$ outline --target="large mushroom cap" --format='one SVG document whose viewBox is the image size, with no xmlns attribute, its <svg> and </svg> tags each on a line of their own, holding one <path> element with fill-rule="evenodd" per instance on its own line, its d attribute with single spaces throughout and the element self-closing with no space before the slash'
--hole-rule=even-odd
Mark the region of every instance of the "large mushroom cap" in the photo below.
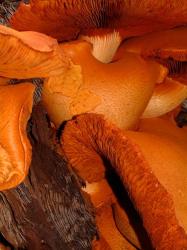
<svg viewBox="0 0 187 250">
<path fill-rule="evenodd" d="M 167 1 L 143 0 L 132 0 L 128 1 L 124 0 L 87 0 L 83 1 L 79 0 L 65 0 L 61 1 L 57 0 L 50 0 L 46 1 L 40 0 L 31 0 L 29 4 L 21 4 L 17 11 L 12 18 L 11 23 L 12 27 L 19 30 L 31 30 L 44 33 L 56 38 L 60 41 L 75 39 L 80 33 L 91 32 L 91 31 L 99 28 L 116 29 L 120 29 L 123 37 L 132 36 L 148 32 L 172 27 L 182 25 L 187 23 L 187 6 L 185 0 L 178 1 L 176 0 Z"/>
<path fill-rule="evenodd" d="M 186 225 L 182 220 L 187 220 L 184 214 L 186 210 L 185 200 L 181 200 L 181 207 L 177 203 L 181 196 L 185 197 L 185 187 L 182 187 L 186 181 L 185 167 L 181 152 L 184 153 L 184 143 L 180 144 L 179 139 L 181 135 L 179 131 L 179 138 L 175 127 L 171 124 L 167 129 L 171 129 L 166 135 L 166 139 L 160 137 L 158 139 L 151 139 L 152 145 L 149 144 L 149 137 L 142 135 L 142 143 L 147 142 L 146 147 L 154 148 L 155 145 L 159 146 L 157 150 L 161 149 L 162 141 L 167 142 L 160 153 L 164 156 L 154 162 L 162 162 L 160 170 L 158 174 L 154 171 L 151 156 L 158 157 L 157 153 L 152 152 L 152 155 L 148 155 L 134 139 L 130 132 L 123 133 L 105 120 L 101 116 L 93 114 L 85 114 L 77 117 L 73 120 L 68 122 L 62 135 L 62 146 L 65 153 L 71 164 L 75 166 L 83 161 L 84 165 L 84 153 L 82 154 L 81 149 L 87 147 L 94 153 L 97 152 L 109 159 L 119 175 L 131 198 L 136 208 L 142 217 L 144 225 L 152 242 L 154 248 L 159 250 L 170 249 L 186 249 L 187 245 L 187 240 Z M 173 153 L 172 158 L 174 160 L 171 173 L 179 175 L 175 181 L 175 175 L 167 180 L 168 172 L 171 166 L 166 164 L 167 170 L 161 170 L 165 159 L 169 156 L 168 152 Z M 162 127 L 159 133 L 159 126 L 156 134 L 164 135 Z M 177 166 L 178 160 L 183 165 L 178 170 Z M 174 138 L 172 138 L 172 131 L 174 131 Z M 172 144 L 175 149 L 170 149 Z M 173 186 L 177 183 L 177 189 Z M 184 182 L 179 181 L 181 177 Z"/>
<path fill-rule="evenodd" d="M 60 45 L 62 50 L 71 60 L 71 66 L 67 72 L 59 77 L 52 77 L 46 80 L 43 89 L 43 101 L 52 121 L 58 126 L 64 121 L 70 119 L 75 115 L 88 112 L 93 112 L 103 114 L 116 124 L 121 128 L 129 128 L 135 125 L 145 108 L 152 94 L 155 84 L 166 74 L 162 66 L 154 62 L 145 61 L 141 56 L 130 53 L 125 53 L 123 58 L 117 61 L 107 64 L 100 62 L 94 58 L 91 52 L 91 45 L 84 41 L 73 42 Z"/>
</svg>

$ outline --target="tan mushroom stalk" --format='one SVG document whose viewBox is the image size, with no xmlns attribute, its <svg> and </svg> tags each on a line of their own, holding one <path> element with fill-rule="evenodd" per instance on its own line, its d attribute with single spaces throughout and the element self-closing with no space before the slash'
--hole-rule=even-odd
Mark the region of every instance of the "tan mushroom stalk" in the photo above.
<svg viewBox="0 0 187 250">
<path fill-rule="evenodd" d="M 64 121 L 70 119 L 75 115 L 87 112 L 92 112 L 104 114 L 112 121 L 121 128 L 129 128 L 135 125 L 137 121 L 143 112 L 151 96 L 156 83 L 162 81 L 166 74 L 165 68 L 155 62 L 148 62 L 139 56 L 132 53 L 127 53 L 118 61 L 106 64 L 99 61 L 92 55 L 92 46 L 88 43 L 84 41 L 74 41 L 76 42 L 66 43 L 61 45 L 62 52 L 69 58 L 71 65 L 67 72 L 59 77 L 51 77 L 45 81 L 43 92 L 43 101 L 52 121 L 58 126 Z"/>
<path fill-rule="evenodd" d="M 62 143 L 63 149 L 69 161 L 73 166 L 80 165 L 83 158 L 83 165 L 85 155 L 80 153 L 82 148 L 88 147 L 89 151 L 95 153 L 97 152 L 110 160 L 114 168 L 115 168 L 128 192 L 136 208 L 140 214 L 143 220 L 143 223 L 152 241 L 153 247 L 158 250 L 165 249 L 182 249 L 187 247 L 187 235 L 181 226 L 181 221 L 178 221 L 178 216 L 175 211 L 176 207 L 170 193 L 164 183 L 160 182 L 156 173 L 154 174 L 149 162 L 140 149 L 133 141 L 122 132 L 110 123 L 104 120 L 102 116 L 93 114 L 79 115 L 76 119 L 68 122 L 62 135 Z"/>
<path fill-rule="evenodd" d="M 31 146 L 27 138 L 26 129 L 27 122 L 30 116 L 32 109 L 33 99 L 34 85 L 28 83 L 26 84 L 12 85 L 0 86 L 0 105 L 1 109 L 0 116 L 0 190 L 10 189 L 16 186 L 21 183 L 26 176 L 30 165 L 31 157 Z"/>
<path fill-rule="evenodd" d="M 80 36 L 80 39 L 87 41 L 91 43 L 93 47 L 92 52 L 93 56 L 98 60 L 104 63 L 110 63 L 113 59 L 116 53 L 116 52 L 122 41 L 122 39 L 119 32 L 116 32 L 115 30 L 112 32 L 107 32 L 105 35 L 105 32 L 97 35 L 96 34 L 92 36 Z"/>
</svg>

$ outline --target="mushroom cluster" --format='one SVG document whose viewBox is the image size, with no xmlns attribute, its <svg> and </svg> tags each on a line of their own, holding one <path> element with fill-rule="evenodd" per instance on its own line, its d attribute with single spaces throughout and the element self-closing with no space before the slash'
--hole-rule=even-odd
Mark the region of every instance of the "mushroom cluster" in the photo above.
<svg viewBox="0 0 187 250">
<path fill-rule="evenodd" d="M 187 158 L 186 154 L 187 136 L 186 128 L 178 128 L 174 118 L 187 94 L 187 5 L 186 0 L 155 1 L 151 0 L 86 0 L 82 1 L 68 0 L 31 0 L 29 4 L 22 3 L 10 20 L 10 27 L 0 25 L 0 128 L 0 190 L 6 190 L 15 187 L 21 183 L 27 175 L 32 155 L 32 150 L 26 132 L 26 126 L 32 110 L 35 86 L 26 81 L 16 85 L 10 85 L 11 79 L 21 79 L 40 78 L 44 79 L 41 100 L 57 132 L 62 123 L 67 122 L 62 132 L 60 140 L 61 151 L 79 176 L 87 183 L 85 191 L 90 197 L 95 209 L 96 221 L 100 235 L 99 240 L 93 241 L 93 249 L 143 249 L 139 237 L 129 221 L 128 216 L 106 178 L 107 166 L 105 160 L 109 161 L 119 177 L 141 219 L 154 249 L 163 250 L 173 249 L 178 250 L 187 249 Z"/>
</svg>

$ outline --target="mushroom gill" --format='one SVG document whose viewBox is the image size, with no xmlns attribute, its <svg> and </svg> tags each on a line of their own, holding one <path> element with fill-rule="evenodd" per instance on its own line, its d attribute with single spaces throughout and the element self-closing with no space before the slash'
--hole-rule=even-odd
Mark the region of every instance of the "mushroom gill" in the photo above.
<svg viewBox="0 0 187 250">
<path fill-rule="evenodd" d="M 0 177 L 0 190 L 10 189 L 16 186 L 21 183 L 27 174 L 31 159 L 31 146 L 27 138 L 26 129 L 27 122 L 30 116 L 32 109 L 34 85 L 28 83 L 26 84 L 14 85 L 10 85 L 0 86 L 0 105 L 1 109 L 0 116 Z"/>
<path fill-rule="evenodd" d="M 0 47 L 1 51 L 0 56 L 0 76 L 12 78 L 20 78 L 18 79 L 37 77 L 47 77 L 61 74 L 68 66 L 68 61 L 62 51 L 59 54 L 59 48 L 56 40 L 39 33 L 30 31 L 24 32 L 19 32 L 7 27 L 0 25 Z"/>
<path fill-rule="evenodd" d="M 81 162 L 81 148 L 88 147 L 95 155 L 96 153 L 109 159 L 115 169 L 120 177 L 132 200 L 135 207 L 142 217 L 143 223 L 148 233 L 154 248 L 159 250 L 164 249 L 185 249 L 187 246 L 187 237 L 185 225 L 181 220 L 186 218 L 178 217 L 181 208 L 177 207 L 175 196 L 175 190 L 172 188 L 175 184 L 169 181 L 162 181 L 167 178 L 163 176 L 161 178 L 152 167 L 151 162 L 147 159 L 147 155 L 130 136 L 131 136 L 130 131 L 126 134 L 121 131 L 110 123 L 103 119 L 103 116 L 94 114 L 85 114 L 77 117 L 73 120 L 68 122 L 65 127 L 61 140 L 63 149 L 70 163 L 75 167 L 76 165 L 76 156 L 80 166 Z M 181 194 L 185 196 L 185 192 L 181 191 L 181 193 L 177 191 L 178 193 L 178 199 Z M 180 160 L 180 156 L 174 164 L 177 168 L 177 164 Z M 164 148 L 171 148 L 170 144 L 166 144 Z M 177 169 L 180 176 L 184 174 Z M 172 144 L 177 147 L 177 141 Z M 181 180 L 179 186 L 183 185 Z M 152 144 L 154 148 L 154 139 Z M 171 178 L 175 179 L 175 175 Z M 177 181 L 181 179 L 177 177 Z M 162 161 L 161 156 L 159 161 Z M 83 159 L 85 157 L 83 152 Z M 174 173 L 178 174 L 175 170 Z M 175 211 L 179 208 L 178 212 Z M 180 202 L 185 202 L 184 200 Z"/>
<path fill-rule="evenodd" d="M 79 34 L 90 34 L 93 30 L 98 29 L 118 30 L 123 38 L 141 35 L 148 32 L 164 29 L 186 24 L 187 20 L 187 8 L 185 0 L 178 1 L 174 0 L 166 1 L 142 0 L 132 0 L 128 1 L 124 0 L 86 0 L 82 1 L 78 0 L 65 0 L 61 1 L 57 0 L 50 1 L 36 0 L 31 0 L 29 4 L 20 4 L 20 6 L 12 18 L 11 23 L 12 27 L 21 31 L 30 29 L 31 30 L 41 32 L 56 38 L 59 41 L 64 41 L 76 39 Z"/>
</svg>

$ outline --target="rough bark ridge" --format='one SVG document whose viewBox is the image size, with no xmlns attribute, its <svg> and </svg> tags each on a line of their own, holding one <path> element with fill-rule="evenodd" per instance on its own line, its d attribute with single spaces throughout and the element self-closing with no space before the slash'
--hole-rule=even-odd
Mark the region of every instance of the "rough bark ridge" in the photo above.
<svg viewBox="0 0 187 250">
<path fill-rule="evenodd" d="M 94 218 L 89 206 L 85 201 L 80 191 L 80 186 L 75 176 L 67 166 L 66 162 L 51 148 L 51 130 L 47 121 L 46 115 L 41 106 L 37 106 L 34 110 L 29 125 L 29 135 L 33 150 L 32 162 L 29 174 L 25 182 L 14 189 L 0 193 L 0 230 L 6 240 L 12 244 L 15 249 L 56 250 L 68 250 L 91 249 L 91 241 L 96 233 L 96 228 L 94 224 Z"/>
</svg>

